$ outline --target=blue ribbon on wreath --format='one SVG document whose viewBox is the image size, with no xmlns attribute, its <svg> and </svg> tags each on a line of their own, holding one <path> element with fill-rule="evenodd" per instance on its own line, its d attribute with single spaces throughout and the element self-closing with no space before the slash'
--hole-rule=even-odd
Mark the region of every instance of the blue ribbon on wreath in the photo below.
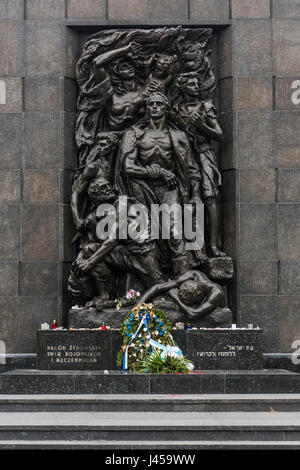
<svg viewBox="0 0 300 470">
<path fill-rule="evenodd" d="M 127 370 L 128 368 L 128 350 L 131 343 L 133 342 L 137 335 L 139 331 L 143 324 L 146 327 L 147 331 L 150 336 L 150 340 L 151 338 L 151 333 L 149 329 L 148 322 L 148 321 L 150 318 L 148 313 L 145 313 L 142 318 L 140 323 L 137 329 L 133 335 L 132 336 L 128 344 L 124 353 L 123 360 L 122 368 L 123 370 Z M 151 344 L 151 352 L 153 352 L 153 347 Z"/>
</svg>

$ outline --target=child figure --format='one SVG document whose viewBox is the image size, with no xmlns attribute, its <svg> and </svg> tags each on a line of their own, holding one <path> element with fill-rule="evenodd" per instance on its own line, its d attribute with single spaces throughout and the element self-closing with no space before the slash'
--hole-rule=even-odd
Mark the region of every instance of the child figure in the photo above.
<svg viewBox="0 0 300 470">
<path fill-rule="evenodd" d="M 145 90 L 143 94 L 146 99 L 152 93 L 156 91 L 160 91 L 161 93 L 166 94 L 168 88 L 171 83 L 173 78 L 174 66 L 177 59 L 176 55 L 171 56 L 169 55 L 154 53 L 150 58 L 145 64 L 145 70 L 148 77 L 147 85 Z"/>
</svg>

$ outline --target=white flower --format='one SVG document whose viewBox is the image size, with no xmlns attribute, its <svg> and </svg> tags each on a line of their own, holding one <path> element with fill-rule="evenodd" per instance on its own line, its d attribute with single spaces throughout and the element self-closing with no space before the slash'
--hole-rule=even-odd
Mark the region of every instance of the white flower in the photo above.
<svg viewBox="0 0 300 470">
<path fill-rule="evenodd" d="M 156 329 L 155 334 L 155 335 L 159 335 L 159 333 Z"/>
<path fill-rule="evenodd" d="M 140 296 L 140 292 L 138 290 L 136 293 L 136 297 L 139 298 Z"/>
</svg>

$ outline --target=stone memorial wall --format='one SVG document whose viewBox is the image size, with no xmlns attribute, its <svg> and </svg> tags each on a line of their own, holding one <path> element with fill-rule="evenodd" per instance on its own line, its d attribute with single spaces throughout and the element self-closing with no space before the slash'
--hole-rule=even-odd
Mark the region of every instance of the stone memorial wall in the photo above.
<svg viewBox="0 0 300 470">
<path fill-rule="evenodd" d="M 222 176 L 223 250 L 234 262 L 235 275 L 228 291 L 228 303 L 238 325 L 245 326 L 250 323 L 263 329 L 262 347 L 264 352 L 292 352 L 292 342 L 300 338 L 300 219 L 299 98 L 300 2 L 296 0 L 126 0 L 126 9 L 121 0 L 0 0 L 0 250 L 0 341 L 4 341 L 8 353 L 36 352 L 36 331 L 42 322 L 67 324 L 67 315 L 72 303 L 67 291 L 69 272 L 77 254 L 76 245 L 71 243 L 76 233 L 73 223 L 70 205 L 72 178 L 78 163 L 75 136 L 78 91 L 76 79 L 76 65 L 88 37 L 103 30 L 110 29 L 175 27 L 213 29 L 209 45 L 216 79 L 216 101 L 219 122 L 224 135 L 218 151 L 219 167 Z"/>
</svg>

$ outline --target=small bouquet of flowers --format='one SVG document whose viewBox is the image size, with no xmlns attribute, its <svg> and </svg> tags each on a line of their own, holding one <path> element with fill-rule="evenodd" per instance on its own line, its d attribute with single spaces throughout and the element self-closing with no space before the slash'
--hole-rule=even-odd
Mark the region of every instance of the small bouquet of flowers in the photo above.
<svg viewBox="0 0 300 470">
<path fill-rule="evenodd" d="M 124 296 L 120 298 L 116 298 L 115 301 L 116 305 L 116 309 L 119 310 L 123 307 L 125 307 L 133 305 L 136 303 L 140 296 L 140 292 L 133 289 L 131 289 Z"/>
</svg>

